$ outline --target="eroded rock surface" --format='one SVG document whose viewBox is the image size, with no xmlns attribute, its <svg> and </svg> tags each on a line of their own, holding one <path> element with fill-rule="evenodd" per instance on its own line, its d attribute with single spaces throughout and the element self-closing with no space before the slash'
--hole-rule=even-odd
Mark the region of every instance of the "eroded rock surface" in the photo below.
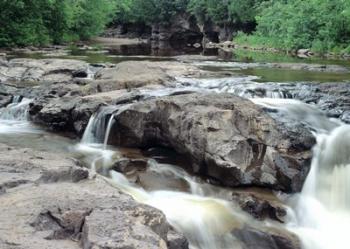
<svg viewBox="0 0 350 249">
<path fill-rule="evenodd" d="M 311 149 L 315 142 L 313 136 L 301 125 L 295 125 L 292 130 L 286 129 L 286 125 L 273 119 L 262 109 L 251 102 L 236 96 L 221 94 L 189 94 L 161 98 L 131 105 L 115 117 L 116 123 L 112 133 L 115 144 L 131 147 L 144 147 L 161 146 L 173 148 L 178 152 L 191 157 L 193 171 L 217 179 L 225 186 L 247 186 L 252 185 L 269 187 L 273 189 L 294 192 L 300 191 L 310 167 Z"/>
</svg>

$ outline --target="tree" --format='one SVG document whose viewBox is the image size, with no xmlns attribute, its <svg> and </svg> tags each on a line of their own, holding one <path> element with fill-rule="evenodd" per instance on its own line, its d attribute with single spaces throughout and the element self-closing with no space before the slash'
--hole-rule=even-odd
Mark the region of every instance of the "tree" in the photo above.
<svg viewBox="0 0 350 249">
<path fill-rule="evenodd" d="M 50 43 L 60 43 L 78 39 L 87 39 L 103 31 L 105 25 L 111 20 L 115 10 L 115 0 L 22 0 L 1 0 L 0 5 L 0 46 L 9 46 L 42 45 Z"/>
</svg>

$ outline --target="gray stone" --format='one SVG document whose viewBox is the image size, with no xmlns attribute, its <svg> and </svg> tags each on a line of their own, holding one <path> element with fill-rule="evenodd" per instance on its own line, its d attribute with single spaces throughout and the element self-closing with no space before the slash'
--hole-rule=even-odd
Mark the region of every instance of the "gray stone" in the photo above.
<svg viewBox="0 0 350 249">
<path fill-rule="evenodd" d="M 264 110 L 247 100 L 230 95 L 220 94 L 189 94 L 167 97 L 133 104 L 115 116 L 116 123 L 111 135 L 114 139 L 114 144 L 131 147 L 143 147 L 162 146 L 169 147 L 184 155 L 188 155 L 192 160 L 192 167 L 194 171 L 204 176 L 212 177 L 220 181 L 224 185 L 233 187 L 251 185 L 267 187 L 288 192 L 295 192 L 300 191 L 310 167 L 311 155 L 311 148 L 315 144 L 315 140 L 310 132 L 304 126 L 296 125 L 292 131 L 286 130 L 286 125 L 271 118 Z"/>
</svg>

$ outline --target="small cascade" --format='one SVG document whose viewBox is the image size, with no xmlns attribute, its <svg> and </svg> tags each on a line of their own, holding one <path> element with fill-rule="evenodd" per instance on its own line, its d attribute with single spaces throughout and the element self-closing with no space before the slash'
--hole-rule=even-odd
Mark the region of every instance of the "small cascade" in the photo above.
<svg viewBox="0 0 350 249">
<path fill-rule="evenodd" d="M 87 79 L 93 80 L 94 78 L 95 80 L 95 75 L 97 71 L 98 71 L 96 67 L 92 67 L 90 64 L 87 68 Z"/>
<path fill-rule="evenodd" d="M 115 121 L 115 117 L 120 112 L 124 110 L 125 106 L 119 107 L 109 107 L 101 108 L 98 113 L 92 116 L 88 125 L 81 143 L 76 146 L 76 150 L 85 156 L 84 161 L 95 171 L 109 177 L 112 184 L 122 191 L 133 196 L 135 200 L 154 207 L 163 211 L 167 218 L 174 228 L 183 233 L 189 241 L 192 249 L 220 249 L 225 248 L 242 249 L 241 242 L 236 239 L 232 233 L 232 230 L 241 228 L 247 223 L 253 224 L 255 222 L 240 210 L 234 206 L 232 202 L 226 201 L 218 198 L 229 194 L 193 177 L 184 170 L 173 165 L 161 164 L 152 159 L 148 160 L 147 174 L 152 173 L 164 179 L 175 179 L 186 182 L 189 190 L 189 193 L 172 190 L 163 190 L 147 191 L 131 182 L 123 175 L 115 171 L 109 171 L 114 162 L 121 157 L 117 150 L 108 149 L 108 140 Z"/>
<path fill-rule="evenodd" d="M 29 118 L 28 113 L 29 105 L 31 101 L 30 99 L 23 98 L 19 96 L 15 96 L 13 99 L 13 103 L 9 104 L 7 107 L 0 109 L 0 134 L 25 133 L 35 133 L 39 131 L 28 121 Z"/>
<path fill-rule="evenodd" d="M 350 211 L 350 125 L 343 125 L 332 131 L 332 133 L 327 136 L 321 136 L 318 147 L 315 151 L 315 173 L 317 177 L 312 178 L 310 185 L 304 192 L 306 194 L 315 197 L 319 200 L 329 209 L 333 211 Z"/>
<path fill-rule="evenodd" d="M 298 100 L 290 99 L 284 99 L 262 98 L 252 98 L 251 101 L 266 108 L 279 110 L 286 114 L 288 117 L 293 119 L 299 122 L 303 122 L 309 125 L 313 129 L 317 130 L 319 132 L 328 132 L 341 125 L 340 121 L 330 119 L 321 111 L 314 106 L 309 104 L 306 104 Z"/>
<path fill-rule="evenodd" d="M 12 103 L 20 103 L 22 101 L 23 97 L 24 96 L 18 95 L 14 96 L 13 97 Z"/>
<path fill-rule="evenodd" d="M 103 147 L 105 151 L 107 148 L 109 138 L 112 127 L 115 121 L 114 119 L 115 115 L 113 114 L 112 114 L 108 122 L 107 128 L 105 134 L 104 142 L 104 146 Z"/>
<path fill-rule="evenodd" d="M 176 78 L 177 88 L 181 88 L 190 90 L 195 91 L 205 91 L 223 93 L 231 93 L 241 97 L 250 98 L 261 98 L 284 99 L 292 99 L 294 95 L 290 93 L 286 84 L 277 84 L 279 83 L 268 84 L 258 83 L 256 82 L 259 78 L 255 76 L 243 76 L 241 77 L 235 76 L 227 78 L 203 79 L 183 78 L 180 77 Z"/>
<path fill-rule="evenodd" d="M 0 110 L 0 119 L 3 120 L 23 121 L 29 120 L 28 119 L 28 110 L 29 104 L 31 101 L 31 99 L 22 98 L 21 96 L 15 96 L 13 99 L 13 103 L 9 104 L 7 107 Z"/>
<path fill-rule="evenodd" d="M 128 105 L 124 105 L 122 106 L 113 106 L 101 107 L 98 112 L 92 115 L 89 121 L 82 138 L 81 142 L 75 146 L 75 151 L 82 154 L 87 165 L 89 165 L 91 169 L 100 173 L 104 175 L 108 175 L 109 168 L 113 165 L 113 158 L 118 156 L 118 152 L 108 149 L 108 142 L 112 128 L 115 122 L 114 117 L 128 107 Z"/>
<path fill-rule="evenodd" d="M 192 249 L 220 249 L 225 248 L 242 249 L 240 241 L 235 238 L 231 232 L 232 230 L 242 228 L 244 224 L 248 222 L 254 223 L 250 218 L 232 205 L 232 203 L 221 199 L 196 194 L 197 192 L 206 193 L 208 185 L 200 183 L 182 169 L 172 165 L 159 164 L 153 160 L 149 160 L 149 170 L 157 173 L 161 176 L 167 176 L 171 175 L 175 178 L 184 179 L 191 185 L 191 193 L 161 190 L 148 192 L 141 188 L 129 182 L 127 178 L 121 174 L 111 170 L 112 184 L 118 188 L 134 197 L 137 201 L 154 207 L 162 211 L 166 216 L 171 225 L 184 234 L 188 240 Z"/>
<path fill-rule="evenodd" d="M 292 99 L 293 97 L 293 95 L 288 92 L 289 91 L 276 89 L 272 90 L 266 89 L 265 96 L 264 96 L 265 98 L 278 99 Z"/>
<path fill-rule="evenodd" d="M 97 113 L 93 114 L 89 121 L 89 122 L 85 131 L 81 142 L 85 144 L 100 144 L 104 142 L 106 133 L 106 129 L 108 125 L 109 121 L 108 116 L 112 115 L 113 112 L 117 110 L 115 106 L 109 106 L 107 107 L 101 107 L 99 111 Z"/>
<path fill-rule="evenodd" d="M 301 195 L 292 202 L 295 207 L 295 216 L 294 225 L 291 225 L 291 230 L 298 234 L 303 241 L 305 249 L 345 249 L 349 248 L 350 240 L 347 233 L 350 229 L 350 125 L 342 125 L 332 130 L 330 133 L 322 133 L 317 135 L 317 145 L 314 150 L 314 154 L 311 171 L 309 174 Z"/>
</svg>

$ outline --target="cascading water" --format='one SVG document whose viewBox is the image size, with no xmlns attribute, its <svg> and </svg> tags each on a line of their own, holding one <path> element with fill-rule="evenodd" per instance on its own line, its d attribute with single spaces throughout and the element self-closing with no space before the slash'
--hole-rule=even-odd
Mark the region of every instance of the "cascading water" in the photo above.
<svg viewBox="0 0 350 249">
<path fill-rule="evenodd" d="M 330 131 L 340 125 L 340 122 L 336 120 L 332 120 L 325 116 L 325 114 L 314 106 L 309 104 L 306 104 L 298 100 L 290 99 L 285 99 L 263 98 L 252 98 L 251 101 L 259 105 L 266 107 L 266 108 L 277 109 L 287 114 L 289 118 L 295 119 L 298 122 L 303 122 L 309 125 L 310 127 L 318 132 L 326 132 Z"/>
<path fill-rule="evenodd" d="M 116 107 L 112 106 L 108 106 L 110 107 L 104 107 L 100 108 L 100 110 L 91 117 L 85 131 L 82 139 L 82 143 L 87 144 L 102 144 L 105 138 L 106 128 L 109 122 L 107 116 L 112 114 L 116 109 Z"/>
<path fill-rule="evenodd" d="M 314 131 L 317 139 L 317 144 L 314 150 L 314 154 L 311 169 L 301 194 L 293 197 L 289 202 L 293 208 L 289 214 L 291 219 L 288 225 L 289 229 L 299 235 L 303 243 L 305 249 L 348 249 L 350 242 L 348 235 L 350 228 L 350 125 L 345 125 L 338 121 L 328 119 L 325 115 L 314 107 L 295 100 L 257 99 L 252 99 L 252 101 L 265 107 L 278 109 L 288 114 L 293 118 L 299 121 L 307 123 Z"/>
<path fill-rule="evenodd" d="M 29 105 L 31 101 L 30 99 L 23 98 L 19 96 L 15 96 L 13 99 L 13 103 L 9 104 L 7 107 L 0 109 L 0 133 L 15 133 L 32 132 L 36 132 L 36 129 L 29 123 L 28 118 L 28 111 Z"/>
<path fill-rule="evenodd" d="M 350 229 L 350 125 L 341 125 L 328 134 L 317 134 L 318 143 L 314 151 L 314 155 L 312 169 L 308 177 L 302 193 L 299 197 L 294 200 L 296 220 L 291 229 L 298 234 L 304 243 L 306 249 L 345 249 L 349 248 L 350 240 L 347 233 Z"/>
<path fill-rule="evenodd" d="M 23 98 L 22 100 L 20 96 L 15 96 L 13 99 L 13 103 L 9 104 L 7 107 L 0 110 L 0 119 L 3 120 L 8 120 L 27 121 L 28 119 L 28 108 L 29 104 L 32 100 Z"/>
<path fill-rule="evenodd" d="M 173 165 L 161 164 L 152 159 L 148 160 L 147 172 L 150 174 L 156 174 L 159 178 L 176 179 L 186 182 L 188 188 L 188 192 L 183 192 L 172 190 L 158 190 L 148 191 L 132 183 L 123 175 L 115 171 L 109 171 L 115 160 L 121 157 L 117 152 L 107 148 L 108 139 L 114 122 L 114 116 L 110 108 L 114 108 L 114 112 L 119 112 L 123 110 L 115 107 L 110 107 L 109 109 L 102 108 L 96 115 L 92 116 L 86 130 L 81 143 L 76 146 L 76 150 L 85 155 L 86 155 L 85 161 L 89 164 L 91 168 L 106 175 L 109 172 L 111 184 L 134 197 L 138 201 L 154 207 L 163 211 L 169 221 L 175 228 L 186 236 L 190 243 L 192 249 L 219 249 L 226 248 L 243 249 L 241 242 L 232 234 L 232 230 L 241 228 L 248 223 L 251 225 L 255 222 L 239 209 L 231 202 L 217 198 L 222 197 L 229 196 L 229 192 L 199 181 L 182 169 Z M 104 139 L 97 138 L 96 136 L 104 137 Z M 95 127 L 100 125 L 103 127 Z"/>
</svg>

